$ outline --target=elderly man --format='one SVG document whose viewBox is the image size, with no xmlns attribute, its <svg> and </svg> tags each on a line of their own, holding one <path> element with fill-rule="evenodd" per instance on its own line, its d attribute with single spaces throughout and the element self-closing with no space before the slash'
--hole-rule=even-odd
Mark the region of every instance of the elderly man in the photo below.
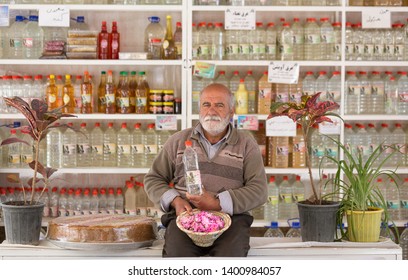
<svg viewBox="0 0 408 280">
<path fill-rule="evenodd" d="M 155 160 L 144 180 L 145 188 L 149 198 L 165 212 L 161 220 L 166 229 L 163 257 L 197 257 L 205 255 L 220 257 L 243 257 L 247 256 L 249 249 L 250 227 L 254 218 L 247 212 L 265 203 L 267 196 L 266 177 L 262 159 L 257 143 L 248 133 L 239 131 L 229 123 L 234 114 L 234 96 L 228 88 L 220 84 L 210 84 L 200 93 L 200 122 L 194 127 L 179 131 L 170 137 Z M 176 219 L 179 214 L 185 211 L 190 211 L 194 209 L 221 211 L 230 215 L 232 220 L 230 228 L 226 231 L 209 247 L 200 247 L 194 244 L 190 238 L 176 226 Z M 199 195 L 192 195 L 186 192 L 184 176 L 184 168 L 182 159 L 186 140 L 191 140 L 194 148 L 197 153 L 203 188 L 203 193 Z M 174 184 L 174 189 L 168 186 L 172 180 Z"/>
</svg>

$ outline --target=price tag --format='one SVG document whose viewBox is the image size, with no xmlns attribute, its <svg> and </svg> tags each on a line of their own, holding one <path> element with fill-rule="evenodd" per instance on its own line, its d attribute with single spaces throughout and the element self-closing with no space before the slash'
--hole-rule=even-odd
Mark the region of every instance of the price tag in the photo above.
<svg viewBox="0 0 408 280">
<path fill-rule="evenodd" d="M 175 116 L 157 116 L 156 118 L 155 125 L 155 129 L 158 130 L 177 130 L 177 117 Z"/>
<path fill-rule="evenodd" d="M 196 62 L 194 69 L 193 75 L 196 76 L 206 78 L 213 79 L 215 74 L 216 65 L 204 62 Z"/>
<path fill-rule="evenodd" d="M 391 11 L 385 8 L 375 8 L 373 9 L 363 9 L 362 12 L 362 28 L 391 28 Z"/>
<path fill-rule="evenodd" d="M 278 117 L 274 117 L 267 120 L 266 121 L 266 136 L 296 136 L 296 124 L 293 120 L 286 116 L 280 116 Z"/>
<path fill-rule="evenodd" d="M 39 26 L 65 27 L 69 27 L 70 25 L 70 11 L 68 7 L 64 6 L 48 6 L 46 7 L 39 7 Z"/>
<path fill-rule="evenodd" d="M 244 8 L 228 8 L 225 12 L 225 29 L 228 30 L 255 30 L 256 28 L 256 12 L 254 9 Z"/>
<path fill-rule="evenodd" d="M 324 122 L 319 124 L 319 131 L 321 134 L 332 135 L 339 135 L 341 131 L 341 121 L 339 118 L 335 117 L 329 117 L 332 119 L 333 123 L 328 122 Z"/>
<path fill-rule="evenodd" d="M 252 130 L 257 131 L 259 126 L 258 118 L 257 116 L 239 115 L 238 114 L 237 125 L 237 129 Z"/>
<path fill-rule="evenodd" d="M 273 83 L 293 84 L 297 84 L 298 83 L 299 73 L 299 63 L 295 62 L 274 61 L 269 63 L 268 70 L 268 82 Z"/>
<path fill-rule="evenodd" d="M 0 26 L 8 26 L 10 25 L 9 18 L 9 9 L 8 5 L 4 5 L 0 6 Z"/>
</svg>

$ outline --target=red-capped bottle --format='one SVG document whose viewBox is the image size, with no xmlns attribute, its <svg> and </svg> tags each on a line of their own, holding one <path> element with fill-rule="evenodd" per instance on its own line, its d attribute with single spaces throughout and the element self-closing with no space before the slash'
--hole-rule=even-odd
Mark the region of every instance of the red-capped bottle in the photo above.
<svg viewBox="0 0 408 280">
<path fill-rule="evenodd" d="M 106 21 L 102 21 L 102 23 L 101 32 L 99 33 L 98 40 L 98 59 L 110 59 L 111 57 L 111 52 L 110 47 L 111 49 L 110 40 L 110 35 L 107 30 L 107 26 Z"/>
<path fill-rule="evenodd" d="M 111 49 L 111 59 L 119 59 L 120 45 L 120 33 L 118 33 L 117 28 L 117 23 L 118 22 L 114 21 L 112 23 L 111 40 L 111 45 L 110 43 Z"/>
</svg>

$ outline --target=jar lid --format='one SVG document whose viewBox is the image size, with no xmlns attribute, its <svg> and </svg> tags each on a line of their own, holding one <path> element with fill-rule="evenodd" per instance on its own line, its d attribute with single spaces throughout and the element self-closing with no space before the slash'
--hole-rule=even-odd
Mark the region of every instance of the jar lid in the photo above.
<svg viewBox="0 0 408 280">
<path fill-rule="evenodd" d="M 162 106 L 163 104 L 163 102 L 149 102 L 149 105 L 154 106 Z"/>
<path fill-rule="evenodd" d="M 160 89 L 150 89 L 150 94 L 155 93 L 161 93 L 164 91 Z"/>
</svg>

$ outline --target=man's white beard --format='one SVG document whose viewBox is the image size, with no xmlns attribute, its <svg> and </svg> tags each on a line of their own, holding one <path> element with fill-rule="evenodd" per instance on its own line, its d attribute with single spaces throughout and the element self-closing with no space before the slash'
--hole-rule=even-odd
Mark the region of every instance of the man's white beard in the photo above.
<svg viewBox="0 0 408 280">
<path fill-rule="evenodd" d="M 223 132 L 229 123 L 229 116 L 224 119 L 218 116 L 208 116 L 204 117 L 200 116 L 200 122 L 203 127 L 210 135 L 215 136 L 216 136 Z"/>
</svg>

